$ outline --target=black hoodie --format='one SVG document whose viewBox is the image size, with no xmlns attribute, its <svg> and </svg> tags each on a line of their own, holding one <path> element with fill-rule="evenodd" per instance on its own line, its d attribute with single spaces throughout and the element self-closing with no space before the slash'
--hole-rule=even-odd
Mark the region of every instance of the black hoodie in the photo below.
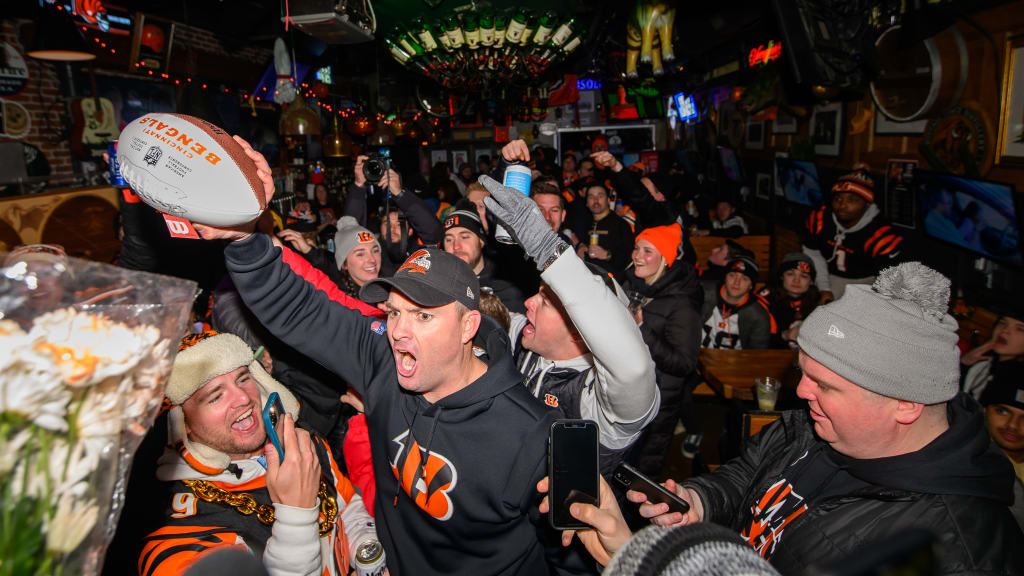
<svg viewBox="0 0 1024 576">
<path fill-rule="evenodd" d="M 473 343 L 489 369 L 468 386 L 432 404 L 419 395 L 406 392 L 398 384 L 394 358 L 383 321 L 366 317 L 346 306 L 343 298 L 330 297 L 293 271 L 264 235 L 231 244 L 224 253 L 232 278 L 249 307 L 273 333 L 336 373 L 360 392 L 364 400 L 377 486 L 376 515 L 378 533 L 386 551 L 389 570 L 393 576 L 416 574 L 547 574 L 535 485 L 546 473 L 546 435 L 557 414 L 529 394 L 510 358 L 507 337 L 496 323 L 485 317 Z"/>
<path fill-rule="evenodd" d="M 705 520 L 732 526 L 783 574 L 802 574 L 809 565 L 823 565 L 840 561 L 864 545 L 897 538 L 910 528 L 923 528 L 935 535 L 939 573 L 1024 574 L 1024 537 L 1009 512 L 1014 477 L 1009 462 L 989 440 L 980 406 L 962 393 L 947 404 L 949 429 L 919 451 L 887 458 L 857 460 L 836 453 L 813 433 L 813 424 L 806 411 L 791 411 L 745 444 L 741 455 L 712 473 L 686 481 L 702 498 Z"/>
</svg>

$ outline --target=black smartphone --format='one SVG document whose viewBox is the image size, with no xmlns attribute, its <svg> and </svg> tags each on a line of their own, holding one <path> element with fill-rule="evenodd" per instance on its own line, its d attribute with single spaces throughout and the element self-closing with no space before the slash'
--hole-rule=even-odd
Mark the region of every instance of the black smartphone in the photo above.
<svg viewBox="0 0 1024 576">
<path fill-rule="evenodd" d="M 590 527 L 570 516 L 569 508 L 572 503 L 580 502 L 598 505 L 600 496 L 599 469 L 599 432 L 596 421 L 563 419 L 553 422 L 549 432 L 549 456 L 548 461 L 549 483 L 549 520 L 552 527 L 558 530 L 581 528 Z"/>
<path fill-rule="evenodd" d="M 686 514 L 690 508 L 690 504 L 663 486 L 655 482 L 628 464 L 622 462 L 613 473 L 613 479 L 626 489 L 636 491 L 644 494 L 649 502 L 656 503 L 665 503 L 669 505 L 669 513 L 676 512 Z"/>
</svg>

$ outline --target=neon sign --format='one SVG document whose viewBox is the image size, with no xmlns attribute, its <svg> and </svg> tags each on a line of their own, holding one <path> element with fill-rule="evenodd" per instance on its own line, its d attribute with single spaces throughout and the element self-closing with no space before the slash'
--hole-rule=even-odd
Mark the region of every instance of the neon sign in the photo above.
<svg viewBox="0 0 1024 576">
<path fill-rule="evenodd" d="M 596 80 L 588 78 L 582 78 L 577 80 L 577 86 L 578 90 L 597 90 L 601 89 L 602 85 L 600 80 Z"/>
<path fill-rule="evenodd" d="M 748 57 L 748 64 L 752 67 L 765 64 L 780 57 L 782 44 L 770 41 L 767 46 L 761 45 L 750 50 Z"/>
</svg>

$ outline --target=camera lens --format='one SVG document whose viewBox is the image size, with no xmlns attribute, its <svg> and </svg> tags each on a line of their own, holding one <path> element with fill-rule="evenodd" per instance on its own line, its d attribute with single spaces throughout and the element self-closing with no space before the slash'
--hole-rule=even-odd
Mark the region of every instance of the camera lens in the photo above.
<svg viewBox="0 0 1024 576">
<path fill-rule="evenodd" d="M 371 157 L 364 161 L 362 167 L 363 173 L 368 182 L 372 184 L 375 184 L 383 178 L 386 172 L 387 168 L 385 159 L 378 157 Z"/>
</svg>

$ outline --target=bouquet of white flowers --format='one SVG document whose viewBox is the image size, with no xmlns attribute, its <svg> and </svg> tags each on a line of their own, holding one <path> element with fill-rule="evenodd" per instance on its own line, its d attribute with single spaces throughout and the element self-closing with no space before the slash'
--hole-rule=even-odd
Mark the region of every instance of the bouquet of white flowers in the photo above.
<svg viewBox="0 0 1024 576">
<path fill-rule="evenodd" d="M 157 415 L 178 342 L 185 331 L 196 285 L 188 281 L 116 268 L 108 265 L 69 259 L 55 263 L 47 261 L 16 261 L 0 269 L 0 576 L 47 574 L 98 574 L 121 511 L 132 456 Z"/>
</svg>

